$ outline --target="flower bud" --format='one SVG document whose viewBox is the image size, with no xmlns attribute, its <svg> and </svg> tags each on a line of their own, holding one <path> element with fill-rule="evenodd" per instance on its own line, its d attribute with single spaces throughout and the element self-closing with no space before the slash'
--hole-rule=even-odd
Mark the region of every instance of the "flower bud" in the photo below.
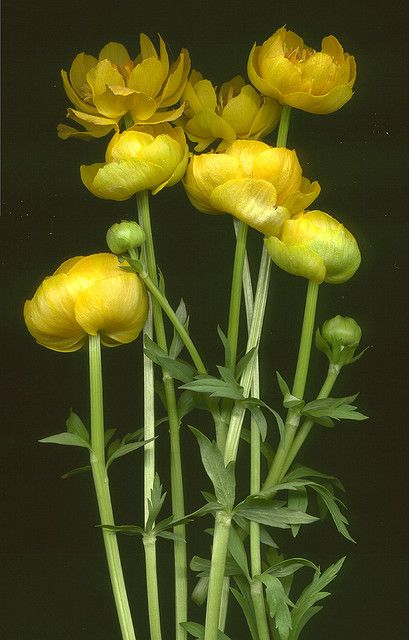
<svg viewBox="0 0 409 640">
<path fill-rule="evenodd" d="M 130 250 L 143 244 L 145 240 L 145 234 L 142 228 L 134 221 L 123 220 L 121 223 L 114 223 L 108 230 L 106 236 L 106 241 L 111 252 L 118 255 L 129 252 Z"/>
<path fill-rule="evenodd" d="M 352 363 L 360 357 L 363 352 L 355 357 L 355 352 L 359 344 L 361 337 L 361 328 L 353 318 L 338 315 L 328 320 L 323 324 L 321 332 L 317 329 L 315 340 L 317 348 L 326 355 L 330 363 L 339 367 Z"/>
<path fill-rule="evenodd" d="M 328 344 L 332 346 L 336 343 L 342 347 L 355 346 L 359 344 L 361 337 L 361 328 L 353 318 L 338 315 L 324 322 L 322 329 L 322 336 Z"/>
</svg>

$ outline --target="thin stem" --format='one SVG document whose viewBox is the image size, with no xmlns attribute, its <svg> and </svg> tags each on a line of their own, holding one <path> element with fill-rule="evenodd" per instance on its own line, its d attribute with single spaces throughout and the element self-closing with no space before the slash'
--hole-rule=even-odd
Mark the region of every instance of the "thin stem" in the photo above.
<svg viewBox="0 0 409 640">
<path fill-rule="evenodd" d="M 238 222 L 236 228 L 237 237 L 236 238 L 236 247 L 231 288 L 230 306 L 229 315 L 228 331 L 227 336 L 230 349 L 230 354 L 231 360 L 229 364 L 234 374 L 236 364 L 238 336 L 240 319 L 241 298 L 243 274 L 244 261 L 246 253 L 246 245 L 248 226 L 242 222 Z"/>
<path fill-rule="evenodd" d="M 295 437 L 286 457 L 282 470 L 281 477 L 283 477 L 287 472 L 310 432 L 314 424 L 313 419 L 307 419 L 301 426 Z M 331 392 L 341 369 L 339 365 L 330 364 L 329 367 L 327 376 L 321 389 L 317 397 L 318 399 L 327 398 Z"/>
<path fill-rule="evenodd" d="M 308 285 L 302 329 L 301 334 L 299 351 L 292 393 L 297 398 L 302 399 L 303 397 L 307 377 L 313 333 L 317 300 L 319 288 L 319 284 L 309 281 Z M 288 412 L 285 427 L 284 437 L 280 442 L 272 465 L 263 486 L 263 489 L 271 488 L 278 482 L 282 474 L 282 469 L 291 446 L 300 421 L 300 412 L 296 409 L 290 409 Z"/>
<path fill-rule="evenodd" d="M 284 105 L 282 111 L 279 126 L 276 145 L 278 147 L 286 147 L 290 120 L 291 114 L 291 107 L 287 105 Z"/>
<path fill-rule="evenodd" d="M 174 518 L 183 518 L 185 514 L 183 481 L 179 431 L 180 425 L 177 408 L 176 396 L 173 379 L 166 370 L 162 370 L 169 424 L 171 469 L 171 487 L 172 509 Z M 186 631 L 181 627 L 181 623 L 187 621 L 187 564 L 185 534 L 185 525 L 176 525 L 173 529 L 178 538 L 174 543 L 175 591 L 175 619 L 176 629 L 175 636 L 176 640 L 186 640 Z M 149 279 L 154 284 L 157 291 L 157 271 L 149 209 L 148 193 L 144 191 L 137 194 L 137 200 L 139 216 L 139 222 L 145 233 L 146 263 Z M 153 317 L 157 342 L 160 348 L 167 352 L 168 348 L 161 307 L 156 296 L 152 300 Z"/>
<path fill-rule="evenodd" d="M 114 525 L 113 513 L 109 489 L 109 483 L 106 470 L 104 436 L 104 421 L 102 375 L 100 340 L 100 335 L 89 336 L 89 366 L 90 388 L 91 432 L 91 452 L 90 457 L 92 472 L 100 516 L 101 525 Z M 117 540 L 115 532 L 103 528 L 102 532 L 112 587 L 123 640 L 136 640 L 123 575 Z"/>
<path fill-rule="evenodd" d="M 204 640 L 217 640 L 219 624 L 220 608 L 224 582 L 224 573 L 228 544 L 231 520 L 231 516 L 223 511 L 218 511 L 216 515 L 216 519 L 214 532 L 212 554 L 212 559 L 209 578 L 209 586 L 208 590 Z"/>
<path fill-rule="evenodd" d="M 156 550 L 156 540 L 155 536 L 146 535 L 143 539 L 145 553 L 146 569 L 146 578 L 147 590 L 148 608 L 150 631 L 150 636 L 151 640 L 161 640 L 162 636 L 161 631 L 161 626 L 159 602 L 157 575 Z"/>
</svg>

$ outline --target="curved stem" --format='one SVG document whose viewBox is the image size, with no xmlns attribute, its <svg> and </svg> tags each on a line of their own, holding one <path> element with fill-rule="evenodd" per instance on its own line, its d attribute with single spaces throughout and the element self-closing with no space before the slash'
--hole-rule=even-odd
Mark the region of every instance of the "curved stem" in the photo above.
<svg viewBox="0 0 409 640">
<path fill-rule="evenodd" d="M 184 503 L 184 494 L 179 430 L 179 421 L 174 383 L 172 378 L 167 371 L 162 369 L 169 424 L 171 468 L 171 493 L 173 518 L 183 518 L 185 514 Z M 175 636 L 176 640 L 186 640 L 186 631 L 182 628 L 180 623 L 187 621 L 187 566 L 185 532 L 185 525 L 176 525 L 173 530 L 178 537 L 174 542 L 175 590 L 175 619 L 176 629 Z M 149 280 L 154 284 L 157 291 L 157 271 L 148 201 L 148 193 L 144 191 L 137 194 L 137 200 L 139 216 L 139 223 L 145 233 L 146 265 L 148 272 Z M 158 299 L 155 295 L 152 300 L 153 317 L 157 342 L 160 348 L 167 352 L 167 342 L 162 313 Z"/>
<path fill-rule="evenodd" d="M 95 336 L 89 335 L 89 367 L 90 389 L 91 429 L 91 452 L 90 457 L 92 472 L 101 522 L 102 525 L 114 525 L 114 521 L 105 458 L 103 396 L 100 339 L 99 334 Z M 108 565 L 115 602 L 123 640 L 135 640 L 135 636 L 122 569 L 117 540 L 115 532 L 103 528 L 102 531 Z"/>
<path fill-rule="evenodd" d="M 295 437 L 284 462 L 281 475 L 282 477 L 286 474 L 312 428 L 314 424 L 313 419 L 307 419 L 301 426 Z M 331 392 L 341 369 L 339 365 L 330 364 L 329 367 L 327 376 L 321 389 L 317 397 L 318 399 L 327 398 Z"/>
<path fill-rule="evenodd" d="M 292 393 L 297 398 L 302 399 L 303 397 L 307 377 L 313 333 L 317 300 L 319 288 L 319 284 L 309 281 L 308 285 L 302 329 L 301 334 L 299 351 Z M 272 465 L 263 486 L 263 489 L 271 488 L 279 481 L 285 461 L 292 444 L 297 429 L 300 421 L 300 414 L 298 409 L 290 409 L 288 412 L 285 427 L 284 437 L 280 442 Z"/>
<path fill-rule="evenodd" d="M 223 590 L 224 580 L 224 573 L 228 544 L 231 520 L 231 516 L 223 511 L 216 512 L 216 519 L 213 539 L 212 558 L 209 579 L 209 584 L 207 602 L 204 640 L 217 640 L 219 625 L 220 608 Z"/>
</svg>

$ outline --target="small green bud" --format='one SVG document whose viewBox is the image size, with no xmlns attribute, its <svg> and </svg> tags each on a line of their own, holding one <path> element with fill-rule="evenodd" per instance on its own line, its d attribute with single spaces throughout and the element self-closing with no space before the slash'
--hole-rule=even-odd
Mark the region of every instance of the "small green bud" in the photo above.
<svg viewBox="0 0 409 640">
<path fill-rule="evenodd" d="M 338 315 L 328 320 L 323 324 L 322 331 L 317 330 L 315 340 L 317 348 L 325 354 L 331 364 L 342 366 L 352 363 L 359 358 L 362 354 L 355 356 L 355 352 L 361 339 L 361 329 L 354 319 Z"/>
<path fill-rule="evenodd" d="M 113 224 L 108 230 L 106 236 L 106 241 L 108 246 L 112 253 L 119 255 L 129 252 L 130 250 L 143 244 L 145 240 L 145 234 L 141 227 L 134 221 L 123 220 L 119 223 Z"/>
<path fill-rule="evenodd" d="M 341 347 L 356 346 L 359 344 L 361 337 L 361 328 L 353 318 L 338 315 L 324 322 L 322 329 L 322 336 L 327 343 L 331 346 L 339 345 Z"/>
</svg>

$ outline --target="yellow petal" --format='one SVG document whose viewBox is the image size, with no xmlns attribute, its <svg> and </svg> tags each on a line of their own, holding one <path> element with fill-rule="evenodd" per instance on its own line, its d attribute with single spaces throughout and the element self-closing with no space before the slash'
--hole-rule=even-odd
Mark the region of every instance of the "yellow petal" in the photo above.
<svg viewBox="0 0 409 640">
<path fill-rule="evenodd" d="M 342 64 L 344 60 L 345 55 L 342 47 L 338 40 L 333 36 L 331 35 L 323 38 L 321 48 L 322 52 L 328 55 L 332 58 L 334 62 L 338 64 Z"/>
<path fill-rule="evenodd" d="M 276 187 L 278 201 L 281 205 L 289 195 L 299 190 L 301 183 L 302 171 L 295 151 L 284 148 L 268 148 L 255 158 L 253 173 L 254 177 L 269 181 Z"/>
<path fill-rule="evenodd" d="M 151 190 L 153 195 L 157 194 L 162 188 L 172 186 L 181 180 L 185 174 L 189 158 L 189 152 L 187 146 L 185 142 L 185 152 L 180 162 L 179 162 L 171 176 L 157 187 Z"/>
<path fill-rule="evenodd" d="M 92 92 L 87 80 L 87 74 L 98 62 L 94 56 L 83 53 L 79 53 L 75 58 L 71 66 L 69 74 L 70 82 L 74 90 L 79 97 L 84 100 L 92 100 Z"/>
<path fill-rule="evenodd" d="M 152 57 L 157 58 L 157 53 L 155 48 L 152 42 L 146 34 L 142 33 L 140 35 L 140 47 L 142 59 L 146 59 Z"/>
<path fill-rule="evenodd" d="M 108 338 L 107 342 L 108 346 L 114 346 L 113 341 L 118 344 L 130 342 L 136 338 L 142 329 L 146 320 L 148 308 L 147 294 L 140 280 L 136 274 L 123 272 L 118 275 L 97 280 L 78 295 L 75 306 L 75 315 L 78 323 L 89 335 L 95 335 L 100 332 L 104 343 L 104 335 Z"/>
<path fill-rule="evenodd" d="M 67 117 L 85 127 L 92 135 L 92 137 L 100 137 L 105 135 L 114 128 L 117 128 L 117 122 L 115 119 L 105 118 L 106 117 L 90 114 L 86 114 L 69 108 L 67 112 Z"/>
<path fill-rule="evenodd" d="M 130 57 L 128 52 L 126 48 L 121 44 L 116 42 L 110 42 L 102 48 L 99 54 L 99 62 L 106 59 L 118 66 L 121 71 L 123 70 L 126 64 L 130 62 Z"/>
<path fill-rule="evenodd" d="M 259 61 L 260 47 L 254 44 L 249 56 L 247 67 L 247 72 L 250 80 L 253 85 L 263 94 L 267 96 L 271 96 L 279 100 L 280 92 L 275 91 L 268 81 L 260 75 L 259 65 Z"/>
<path fill-rule="evenodd" d="M 63 81 L 63 85 L 66 92 L 67 96 L 72 103 L 79 110 L 86 113 L 92 114 L 96 114 L 97 110 L 94 106 L 83 101 L 76 93 L 72 87 L 69 81 L 67 74 L 64 70 L 61 70 L 61 76 Z"/>
<path fill-rule="evenodd" d="M 200 143 L 209 139 L 212 141 L 219 138 L 226 140 L 229 145 L 236 139 L 235 131 L 229 123 L 212 111 L 204 108 L 185 124 L 185 130 L 190 140 Z M 195 150 L 202 150 L 206 147 L 199 143 Z"/>
<path fill-rule="evenodd" d="M 276 207 L 277 199 L 276 191 L 273 185 L 265 181 L 247 178 L 236 180 L 232 180 L 217 187 L 211 192 L 209 200 L 213 208 L 229 213 L 254 228 L 267 235 L 275 235 L 280 233 L 283 223 L 289 216 L 289 212 L 281 207 Z"/>
<path fill-rule="evenodd" d="M 144 120 L 144 124 L 157 124 L 161 123 L 172 122 L 176 120 L 181 117 L 184 111 L 184 104 L 176 109 L 170 110 L 158 110 L 150 116 Z"/>
<path fill-rule="evenodd" d="M 113 162 L 123 160 L 128 160 L 137 157 L 142 148 L 152 143 L 153 141 L 153 136 L 145 132 L 135 129 L 129 129 L 122 133 L 116 133 L 111 140 L 106 151 L 106 162 Z"/>
<path fill-rule="evenodd" d="M 333 88 L 336 78 L 337 72 L 339 67 L 335 64 L 330 56 L 324 53 L 318 52 L 309 57 L 305 62 L 299 64 L 302 80 L 309 83 L 309 91 L 314 95 L 322 95 L 328 93 L 329 90 Z"/>
<path fill-rule="evenodd" d="M 155 57 L 146 58 L 133 69 L 128 80 L 128 86 L 133 89 L 149 97 L 154 98 L 157 96 L 165 79 L 164 71 L 162 63 Z"/>
<path fill-rule="evenodd" d="M 238 159 L 224 154 L 214 154 L 211 153 L 193 157 L 189 166 L 186 176 L 186 181 L 199 190 L 203 195 L 204 199 L 208 201 L 209 196 L 213 189 L 227 181 L 239 178 L 244 177 L 244 173 L 240 167 Z"/>
<path fill-rule="evenodd" d="M 264 79 L 268 82 L 269 92 L 265 94 L 275 98 L 280 101 L 290 92 L 300 91 L 305 89 L 304 82 L 300 73 L 299 66 L 293 64 L 286 58 L 266 58 L 260 65 L 260 73 Z"/>
<path fill-rule="evenodd" d="M 144 122 L 150 118 L 155 113 L 157 106 L 155 99 L 145 95 L 139 92 L 135 92 L 133 95 L 128 97 L 126 104 L 134 122 Z"/>
<path fill-rule="evenodd" d="M 128 161 L 114 162 L 107 164 L 99 163 L 88 166 L 82 165 L 80 168 L 81 178 L 85 186 L 96 196 L 105 199 L 111 199 L 117 201 L 123 201 L 128 199 L 136 193 L 143 190 L 152 188 L 162 181 L 162 172 L 160 168 L 148 164 L 137 160 L 126 160 Z"/>
<path fill-rule="evenodd" d="M 306 177 L 302 177 L 299 190 L 291 194 L 283 200 L 282 205 L 289 210 L 291 217 L 299 213 L 308 207 L 318 196 L 320 194 L 321 188 L 317 180 L 311 183 Z"/>
<path fill-rule="evenodd" d="M 302 245 L 297 245 L 287 246 L 276 237 L 269 237 L 264 240 L 268 252 L 274 263 L 282 269 L 294 275 L 302 276 L 314 282 L 319 283 L 323 283 L 326 273 L 326 268 L 323 260 L 319 255 L 309 248 Z"/>
<path fill-rule="evenodd" d="M 159 58 L 162 65 L 164 77 L 167 77 L 169 70 L 169 60 L 167 52 L 166 46 L 160 34 L 158 34 L 160 45 L 160 53 Z"/>
<path fill-rule="evenodd" d="M 177 61 L 171 66 L 169 76 L 166 82 L 160 97 L 162 107 L 172 106 L 179 101 L 185 88 L 190 69 L 190 59 L 189 52 L 185 49 L 182 50 Z"/>
<path fill-rule="evenodd" d="M 222 116 L 231 126 L 238 136 L 241 136 L 248 133 L 257 114 L 258 110 L 258 99 L 256 102 L 252 96 L 251 96 L 242 91 L 239 95 L 229 100 L 222 112 Z"/>
<path fill-rule="evenodd" d="M 280 104 L 275 99 L 268 97 L 264 97 L 264 100 L 256 115 L 249 132 L 250 137 L 262 138 L 266 136 L 277 126 L 280 119 L 282 109 Z"/>
<path fill-rule="evenodd" d="M 243 176 L 253 177 L 253 172 L 254 163 L 257 156 L 270 148 L 267 144 L 257 140 L 237 140 L 224 152 L 229 156 L 236 157 L 240 164 Z M 262 177 L 260 176 L 254 176 L 255 177 Z M 236 177 L 241 177 L 237 175 Z"/>
<path fill-rule="evenodd" d="M 211 82 L 205 79 L 200 81 L 196 83 L 195 87 L 195 91 L 198 98 L 202 107 L 202 108 L 206 108 L 211 111 L 215 111 L 217 104 L 217 99 L 215 90 Z"/>
<path fill-rule="evenodd" d="M 343 85 L 335 87 L 325 95 L 321 96 L 313 96 L 307 93 L 291 93 L 286 95 L 285 100 L 287 105 L 304 110 L 311 113 L 320 114 L 327 114 L 332 113 L 341 108 L 344 104 L 350 100 L 353 94 L 351 87 L 346 85 Z"/>
</svg>

